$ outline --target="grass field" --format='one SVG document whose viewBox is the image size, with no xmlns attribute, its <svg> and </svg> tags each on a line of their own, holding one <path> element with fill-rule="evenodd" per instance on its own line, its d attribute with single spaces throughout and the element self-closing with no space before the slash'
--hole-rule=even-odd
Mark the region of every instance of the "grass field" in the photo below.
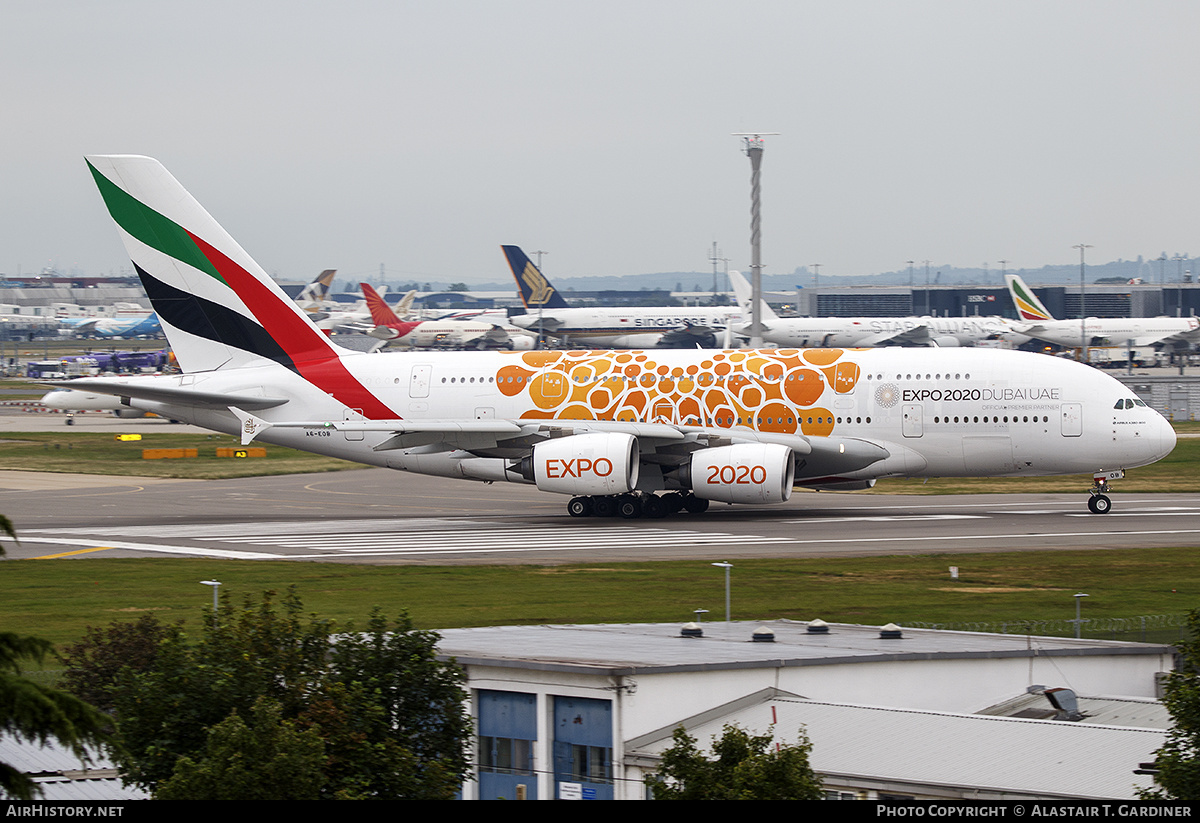
<svg viewBox="0 0 1200 823">
<path fill-rule="evenodd" d="M 80 638 L 85 628 L 152 613 L 165 620 L 195 623 L 202 610 L 211 606 L 211 590 L 199 581 L 217 579 L 236 604 L 265 590 L 296 585 L 308 611 L 340 621 L 363 622 L 373 606 L 393 615 L 406 610 L 421 628 L 558 623 L 687 622 L 695 609 L 709 609 L 708 620 L 723 620 L 724 576 L 706 562 L 657 562 L 576 566 L 382 567 L 303 563 L 182 559 L 89 559 L 67 560 L 11 560 L 3 562 L 4 594 L 0 617 L 4 630 L 41 636 L 60 644 Z M 732 577 L 733 616 L 741 621 L 783 618 L 882 625 L 886 623 L 1051 620 L 1073 618 L 1075 592 L 1088 593 L 1084 606 L 1087 618 L 1179 614 L 1200 606 L 1200 558 L 1193 548 L 1160 548 L 1135 551 L 1047 552 L 828 559 L 736 559 Z M 959 579 L 951 580 L 948 567 L 959 566 Z"/>
<path fill-rule="evenodd" d="M 359 469 L 364 465 L 266 444 L 266 457 L 246 458 L 217 457 L 217 448 L 240 446 L 238 438 L 222 434 L 142 432 L 140 441 L 118 441 L 114 432 L 82 432 L 66 430 L 49 432 L 8 432 L 0 442 L 0 470 L 15 470 L 196 479 L 209 479 Z M 197 456 L 193 458 L 143 460 L 143 449 L 160 449 L 164 448 L 196 448 Z"/>
</svg>

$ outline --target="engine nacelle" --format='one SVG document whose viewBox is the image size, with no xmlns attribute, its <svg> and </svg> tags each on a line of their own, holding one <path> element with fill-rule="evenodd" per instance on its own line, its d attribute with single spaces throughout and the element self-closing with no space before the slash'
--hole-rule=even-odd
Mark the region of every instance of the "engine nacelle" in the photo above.
<svg viewBox="0 0 1200 823">
<path fill-rule="evenodd" d="M 534 481 L 540 490 L 575 495 L 609 495 L 630 492 L 637 486 L 640 452 L 636 438 L 625 433 L 587 433 L 543 442 L 534 447 L 532 458 Z"/>
<path fill-rule="evenodd" d="M 933 347 L 946 348 L 960 347 L 961 343 L 958 338 L 950 335 L 936 336 L 932 340 Z"/>
<path fill-rule="evenodd" d="M 752 443 L 700 450 L 693 453 L 689 470 L 691 488 L 696 497 L 721 502 L 754 504 L 786 502 L 792 491 L 795 469 L 795 458 L 791 449 L 783 445 Z"/>
</svg>

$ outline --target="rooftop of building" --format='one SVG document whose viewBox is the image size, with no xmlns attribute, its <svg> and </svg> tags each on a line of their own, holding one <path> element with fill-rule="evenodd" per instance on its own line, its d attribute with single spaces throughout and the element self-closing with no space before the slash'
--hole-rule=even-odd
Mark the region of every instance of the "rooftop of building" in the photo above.
<svg viewBox="0 0 1200 823">
<path fill-rule="evenodd" d="M 971 659 L 1070 656 L 1155 655 L 1172 654 L 1171 646 L 1127 642 L 904 628 L 894 637 L 879 627 L 784 620 L 697 624 L 703 635 L 687 636 L 682 624 L 624 624 L 507 626 L 443 630 L 438 650 L 462 664 L 541 668 L 546 670 L 584 672 L 615 676 L 661 672 L 712 670 L 774 666 L 814 666 L 919 659 Z M 762 628 L 774 635 L 771 641 L 755 640 L 753 635 Z M 827 632 L 809 631 L 827 624 Z"/>
</svg>

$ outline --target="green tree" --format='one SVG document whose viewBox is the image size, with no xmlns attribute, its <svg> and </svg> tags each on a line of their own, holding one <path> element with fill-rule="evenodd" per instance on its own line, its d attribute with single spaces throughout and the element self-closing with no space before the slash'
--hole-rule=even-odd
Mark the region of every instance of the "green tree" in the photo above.
<svg viewBox="0 0 1200 823">
<path fill-rule="evenodd" d="M 1167 676 L 1163 701 L 1172 718 L 1172 727 L 1168 732 L 1166 742 L 1155 754 L 1155 789 L 1139 791 L 1140 796 L 1148 799 L 1169 798 L 1193 802 L 1200 800 L 1200 609 L 1189 612 L 1187 623 L 1188 639 L 1177 644 L 1180 662 L 1176 669 Z"/>
<path fill-rule="evenodd" d="M 319 800 L 324 782 L 325 745 L 316 729 L 299 729 L 297 722 L 282 719 L 280 706 L 270 698 L 262 697 L 254 704 L 248 724 L 236 711 L 209 730 L 204 750 L 196 761 L 185 755 L 176 762 L 173 775 L 159 784 L 154 798 L 160 800 Z"/>
<path fill-rule="evenodd" d="M 726 725 L 721 737 L 713 740 L 711 759 L 697 749 L 696 740 L 681 727 L 673 733 L 673 745 L 663 753 L 661 764 L 656 774 L 647 777 L 646 782 L 657 800 L 812 800 L 824 798 L 821 784 L 808 762 L 811 744 L 802 732 L 797 744 L 774 747 L 771 735 L 755 736 L 735 726 Z"/>
<path fill-rule="evenodd" d="M 55 740 L 86 762 L 88 758 L 87 746 L 97 750 L 107 742 L 106 719 L 102 713 L 74 695 L 40 684 L 25 677 L 21 664 L 24 659 L 40 664 L 53 653 L 52 644 L 40 638 L 19 636 L 13 633 L 0 632 L 0 732 L 24 741 L 42 744 Z M 0 795 L 21 800 L 29 800 L 41 795 L 40 788 L 28 776 L 9 764 L 0 762 Z M 14 529 L 9 519 L 0 515 L 0 530 L 15 539 Z M 0 545 L 0 557 L 6 553 Z"/>
<path fill-rule="evenodd" d="M 469 772 L 468 742 L 472 736 L 461 669 L 436 658 L 437 634 L 415 630 L 405 615 L 391 622 L 376 612 L 363 632 L 306 614 L 294 588 L 278 604 L 272 591 L 236 610 L 226 596 L 218 614 L 206 610 L 200 635 L 194 639 L 179 627 L 157 627 L 148 621 L 131 633 L 97 631 L 71 650 L 67 683 L 94 689 L 116 718 L 119 745 L 117 759 L 126 780 L 155 793 L 174 779 L 192 791 L 216 768 L 207 748 L 219 744 L 225 753 L 251 739 L 236 723 L 252 726 L 260 699 L 279 709 L 279 718 L 301 732 L 313 731 L 325 744 L 320 795 L 329 798 L 451 798 Z M 214 741 L 209 732 L 235 714 L 240 717 Z M 139 653 L 119 661 L 112 658 L 130 649 Z M 157 637 L 153 650 L 147 653 L 142 644 Z"/>
</svg>

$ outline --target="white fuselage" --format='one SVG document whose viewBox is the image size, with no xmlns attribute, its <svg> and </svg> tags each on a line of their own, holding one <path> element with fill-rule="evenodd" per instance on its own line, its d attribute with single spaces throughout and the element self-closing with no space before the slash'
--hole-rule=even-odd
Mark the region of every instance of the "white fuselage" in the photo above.
<svg viewBox="0 0 1200 823">
<path fill-rule="evenodd" d="M 797 466 L 796 482 L 904 476 L 982 476 L 1063 474 L 1120 470 L 1150 463 L 1168 454 L 1176 441 L 1169 423 L 1151 408 L 1125 401 L 1134 395 L 1114 379 L 1087 366 L 1034 354 L 988 350 L 812 350 L 707 351 L 685 350 L 632 351 L 423 353 L 346 355 L 342 361 L 352 375 L 399 419 L 412 421 L 507 420 L 540 427 L 583 421 L 616 421 L 622 424 L 669 422 L 683 431 L 748 432 L 783 442 L 796 435 L 853 449 L 864 441 L 887 448 L 888 458 L 847 471 L 838 462 Z M 450 450 L 434 436 L 411 448 L 372 450 L 391 436 L 386 432 L 342 431 L 318 423 L 356 419 L 357 413 L 287 369 L 273 365 L 153 379 L 203 392 L 261 393 L 290 399 L 286 404 L 259 413 L 266 421 L 312 421 L 312 427 L 268 429 L 260 439 L 360 462 L 425 473 L 474 479 L 505 479 L 504 456 L 477 456 L 499 448 L 494 435 L 480 435 L 477 444 Z M 132 405 L 234 434 L 239 424 L 231 412 L 173 407 L 134 398 Z"/>
<path fill-rule="evenodd" d="M 1017 329 L 1023 333 L 1040 340 L 1068 348 L 1087 346 L 1149 346 L 1170 341 L 1185 345 L 1200 340 L 1200 319 L 1194 317 L 1178 318 L 1163 317 L 1151 318 L 1093 318 L 1082 320 L 1058 320 L 1034 321 L 1026 325 L 1016 324 Z"/>
<path fill-rule="evenodd" d="M 933 346 L 937 345 L 970 346 L 991 339 L 1002 338 L 1012 333 L 1009 322 L 1003 318 L 991 316 L 951 317 L 911 317 L 808 318 L 804 317 L 777 317 L 764 321 L 763 339 L 773 345 L 808 347 L 848 347 L 886 345 Z M 743 326 L 740 331 L 747 334 L 749 327 Z"/>
<path fill-rule="evenodd" d="M 651 348 L 663 334 L 689 326 L 710 328 L 718 337 L 727 326 L 739 324 L 743 318 L 737 307 L 653 308 L 617 308 L 595 307 L 547 309 L 540 314 L 536 311 L 514 316 L 509 319 L 513 325 L 535 332 L 541 330 L 546 334 L 585 346 L 630 348 Z"/>
</svg>

